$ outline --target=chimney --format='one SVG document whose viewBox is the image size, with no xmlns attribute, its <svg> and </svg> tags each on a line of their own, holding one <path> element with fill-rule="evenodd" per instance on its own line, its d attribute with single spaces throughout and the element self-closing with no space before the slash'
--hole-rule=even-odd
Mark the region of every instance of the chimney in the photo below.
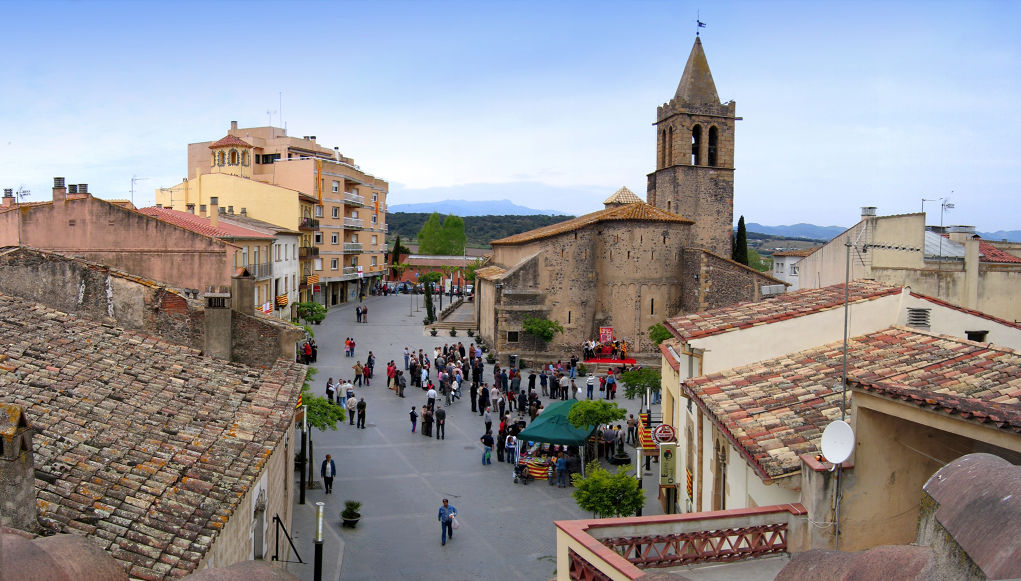
<svg viewBox="0 0 1021 581">
<path fill-rule="evenodd" d="M 190 204 L 186 204 L 186 211 L 191 214 L 195 214 L 195 204 L 193 203 L 188 203 Z"/>
<path fill-rule="evenodd" d="M 2 207 L 8 207 L 12 205 L 14 201 L 13 188 L 7 188 L 3 190 Z"/>
<path fill-rule="evenodd" d="M 200 204 L 199 209 L 200 215 L 204 217 L 207 217 L 207 206 L 204 204 Z"/>
<path fill-rule="evenodd" d="M 231 121 L 231 131 L 237 131 L 238 127 L 238 122 L 236 121 Z"/>
<path fill-rule="evenodd" d="M 29 425 L 23 407 L 14 404 L 0 403 L 0 525 L 31 531 L 38 529 L 36 510 L 35 479 L 32 440 L 35 429 Z"/>
<path fill-rule="evenodd" d="M 861 218 L 871 217 L 875 217 L 877 212 L 877 208 L 873 206 L 866 206 L 861 208 Z"/>
<path fill-rule="evenodd" d="M 254 301 L 255 297 L 254 288 L 255 278 L 249 273 L 247 269 L 239 268 L 237 273 L 232 277 L 231 302 L 231 309 L 237 312 L 251 315 L 254 311 Z"/>
<path fill-rule="evenodd" d="M 240 215 L 244 217 L 247 217 L 247 212 L 245 207 L 242 207 L 240 210 Z"/>
<path fill-rule="evenodd" d="M 218 197 L 210 197 L 210 206 L 209 211 L 210 223 L 213 228 L 216 228 L 218 225 L 218 216 L 219 212 L 218 205 Z"/>
<path fill-rule="evenodd" d="M 227 214 L 232 215 L 234 214 L 233 206 L 228 206 L 227 209 Z"/>
<path fill-rule="evenodd" d="M 65 179 L 62 177 L 54 177 L 53 180 L 54 183 L 52 192 L 54 202 L 62 201 L 66 201 L 66 196 Z"/>
<path fill-rule="evenodd" d="M 78 186 L 75 184 L 68 184 L 67 187 L 67 193 L 72 194 L 77 194 L 78 192 Z"/>
<path fill-rule="evenodd" d="M 164 207 L 163 206 L 161 203 L 157 203 L 156 206 L 156 208 L 160 209 Z"/>
<path fill-rule="evenodd" d="M 203 295 L 205 306 L 203 313 L 205 328 L 203 342 L 205 355 L 230 361 L 232 353 L 232 322 L 231 295 L 228 288 L 221 288 L 219 292 L 214 292 L 213 287 L 209 287 L 210 290 Z"/>
<path fill-rule="evenodd" d="M 78 184 L 78 192 L 81 194 L 87 194 L 88 192 L 88 184 Z"/>
<path fill-rule="evenodd" d="M 316 141 L 316 136 L 312 135 L 314 136 L 309 136 L 309 140 L 313 142 L 314 144 Z"/>
</svg>

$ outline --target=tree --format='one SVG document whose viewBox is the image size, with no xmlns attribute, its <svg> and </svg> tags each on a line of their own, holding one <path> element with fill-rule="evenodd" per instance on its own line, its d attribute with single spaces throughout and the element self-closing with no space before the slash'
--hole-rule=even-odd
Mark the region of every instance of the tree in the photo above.
<svg viewBox="0 0 1021 581">
<path fill-rule="evenodd" d="M 466 242 L 465 225 L 464 221 L 461 217 L 454 215 L 448 215 L 444 220 L 441 230 L 441 234 L 443 255 L 453 256 L 463 254 Z"/>
<path fill-rule="evenodd" d="M 637 395 L 642 396 L 649 392 L 655 393 L 660 391 L 662 378 L 659 370 L 654 368 L 640 368 L 621 373 L 621 379 L 625 386 L 625 396 L 631 398 Z"/>
<path fill-rule="evenodd" d="M 322 305 L 314 301 L 298 302 L 296 308 L 298 319 L 306 324 L 310 323 L 319 324 L 325 319 L 326 313 L 326 308 Z"/>
<path fill-rule="evenodd" d="M 643 491 L 639 487 L 638 479 L 628 473 L 629 469 L 623 466 L 619 467 L 617 473 L 611 473 L 602 467 L 598 461 L 588 463 L 586 477 L 576 473 L 571 476 L 572 483 L 576 490 L 571 494 L 582 509 L 592 513 L 598 518 L 634 516 L 643 507 L 645 499 Z"/>
<path fill-rule="evenodd" d="M 432 255 L 443 254 L 438 250 L 442 244 L 441 238 L 442 234 L 442 224 L 441 219 L 438 213 L 434 212 L 429 217 L 417 235 L 419 246 L 418 250 L 420 254 Z"/>
<path fill-rule="evenodd" d="M 743 214 L 739 220 L 738 226 L 734 241 L 732 259 L 740 264 L 749 265 L 748 257 L 747 234 Z"/>
<path fill-rule="evenodd" d="M 763 258 L 755 249 L 749 248 L 748 251 L 748 266 L 760 272 L 771 272 L 773 265 L 771 257 Z"/>
<path fill-rule="evenodd" d="M 557 333 L 563 333 L 564 329 L 559 322 L 542 317 L 526 317 L 523 321 L 523 330 L 533 336 L 546 342 L 551 341 Z"/>
<path fill-rule="evenodd" d="M 572 407 L 567 418 L 569 423 L 576 428 L 582 428 L 607 424 L 622 420 L 628 416 L 625 409 L 621 408 L 614 402 L 609 402 L 605 400 L 580 400 Z"/>
<path fill-rule="evenodd" d="M 664 341 L 672 337 L 672 335 L 663 324 L 659 323 L 653 325 L 648 328 L 648 337 L 657 347 Z"/>
<path fill-rule="evenodd" d="M 435 311 L 432 298 L 432 284 L 439 281 L 440 273 L 436 272 L 430 272 L 421 276 L 419 280 L 423 284 L 425 291 L 425 302 L 427 317 L 426 315 L 427 324 L 430 324 L 436 321 Z"/>
<path fill-rule="evenodd" d="M 337 431 L 337 422 L 343 422 L 346 418 L 346 410 L 342 407 L 331 402 L 325 397 L 314 395 L 311 390 L 311 380 L 317 372 L 317 368 L 309 367 L 306 373 L 306 377 L 302 389 L 302 403 L 307 406 L 306 421 L 309 426 L 324 431 L 328 429 Z M 310 485 L 314 480 L 314 472 L 310 467 L 315 467 L 311 434 L 309 434 L 309 472 L 308 481 Z"/>
<path fill-rule="evenodd" d="M 476 277 L 476 271 L 483 267 L 485 261 L 480 257 L 467 264 L 465 268 L 464 277 L 467 284 L 474 284 Z"/>
</svg>

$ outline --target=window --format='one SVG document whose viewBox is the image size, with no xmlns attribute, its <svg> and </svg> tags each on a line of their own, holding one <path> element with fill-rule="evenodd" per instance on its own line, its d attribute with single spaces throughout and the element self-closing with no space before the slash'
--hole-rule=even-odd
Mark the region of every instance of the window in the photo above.
<svg viewBox="0 0 1021 581">
<path fill-rule="evenodd" d="M 691 137 L 691 165 L 701 165 L 700 153 L 702 137 L 702 130 L 700 125 L 696 125 L 692 128 Z"/>
<path fill-rule="evenodd" d="M 280 249 L 281 245 L 280 244 L 276 244 L 275 243 L 274 248 L 275 261 L 280 261 Z"/>
<path fill-rule="evenodd" d="M 377 266 L 377 257 L 372 255 L 370 265 L 373 266 Z"/>
<path fill-rule="evenodd" d="M 314 269 L 320 272 L 323 268 L 323 263 L 321 258 L 318 258 L 314 259 Z"/>
<path fill-rule="evenodd" d="M 292 274 L 292 288 L 297 289 L 298 287 L 297 283 L 296 282 L 296 274 Z"/>
<path fill-rule="evenodd" d="M 377 224 L 378 216 L 374 214 L 371 218 L 371 223 L 373 224 Z"/>
<path fill-rule="evenodd" d="M 568 311 L 568 316 L 567 321 L 569 325 L 571 322 L 572 316 L 572 312 L 570 311 Z"/>
<path fill-rule="evenodd" d="M 375 245 L 376 243 L 377 245 L 377 237 L 376 235 L 372 235 L 371 240 L 371 244 Z"/>
<path fill-rule="evenodd" d="M 930 327 L 930 309 L 924 308 L 907 308 L 907 326 L 916 328 L 927 329 Z"/>
<path fill-rule="evenodd" d="M 241 266 L 245 267 L 248 266 L 248 254 L 249 252 L 248 247 L 243 247 L 241 251 Z"/>
<path fill-rule="evenodd" d="M 291 256 L 292 260 L 296 260 L 298 257 L 298 252 L 297 248 L 298 246 L 299 245 L 295 244 L 290 245 L 290 246 L 292 250 Z"/>
<path fill-rule="evenodd" d="M 351 217 L 356 219 L 358 218 L 358 214 L 357 210 L 353 210 L 351 214 Z"/>
<path fill-rule="evenodd" d="M 315 232 L 314 236 L 315 244 L 322 244 L 323 242 L 323 237 L 322 232 Z"/>
<path fill-rule="evenodd" d="M 708 150 L 708 166 L 717 166 L 717 155 L 718 133 L 718 129 L 714 126 L 709 129 Z"/>
<path fill-rule="evenodd" d="M 339 207 L 335 206 L 334 206 L 332 207 L 331 208 L 332 218 L 336 219 L 339 218 Z"/>
<path fill-rule="evenodd" d="M 511 343 L 515 343 L 518 342 L 519 338 L 519 332 L 517 331 L 508 331 L 507 334 L 507 341 Z"/>
<path fill-rule="evenodd" d="M 335 245 L 338 244 L 338 233 L 334 232 L 335 233 L 331 233 L 331 244 Z"/>
<path fill-rule="evenodd" d="M 791 265 L 790 268 L 790 275 L 795 276 L 799 275 L 798 274 L 799 269 L 798 265 Z"/>
<path fill-rule="evenodd" d="M 776 272 L 779 273 L 783 273 L 784 271 L 784 263 L 782 262 L 777 262 L 776 265 Z"/>
<path fill-rule="evenodd" d="M 667 132 L 666 155 L 667 165 L 673 165 L 674 158 L 673 153 L 673 140 L 674 142 L 673 133 L 673 127 L 669 127 Z"/>
<path fill-rule="evenodd" d="M 338 268 L 338 259 L 334 258 L 332 259 L 331 260 L 331 270 L 337 270 Z"/>
<path fill-rule="evenodd" d="M 356 243 L 358 242 L 358 235 L 359 234 L 355 233 L 351 235 L 351 242 Z"/>
<path fill-rule="evenodd" d="M 230 165 L 237 165 L 238 163 L 238 152 L 235 150 L 231 150 L 230 153 Z"/>
<path fill-rule="evenodd" d="M 318 204 L 315 208 L 315 217 L 320 218 L 323 216 L 323 207 L 319 205 Z"/>
<path fill-rule="evenodd" d="M 378 201 L 378 194 L 374 192 L 373 192 L 372 196 L 372 200 L 373 202 Z"/>
<path fill-rule="evenodd" d="M 650 298 L 650 315 L 655 315 L 655 314 L 654 298 Z"/>
<path fill-rule="evenodd" d="M 337 192 L 339 191 L 339 182 L 337 181 L 332 181 L 332 192 L 336 193 Z"/>
<path fill-rule="evenodd" d="M 978 342 L 985 342 L 989 330 L 979 330 L 977 331 L 966 331 L 966 336 L 968 340 Z"/>
</svg>

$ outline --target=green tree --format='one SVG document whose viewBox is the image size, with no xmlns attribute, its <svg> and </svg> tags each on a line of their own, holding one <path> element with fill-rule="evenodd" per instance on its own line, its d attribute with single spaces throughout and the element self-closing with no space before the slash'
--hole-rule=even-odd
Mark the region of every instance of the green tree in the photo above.
<svg viewBox="0 0 1021 581">
<path fill-rule="evenodd" d="M 454 215 L 448 215 L 443 222 L 441 230 L 441 237 L 443 254 L 448 256 L 463 255 L 466 242 L 465 225 L 464 221 L 461 217 Z"/>
<path fill-rule="evenodd" d="M 740 264 L 749 265 L 748 255 L 747 234 L 743 214 L 739 220 L 738 226 L 733 245 L 732 259 Z"/>
<path fill-rule="evenodd" d="M 760 272 L 770 272 L 772 269 L 772 257 L 767 257 L 763 258 L 754 248 L 748 248 L 748 266 Z"/>
<path fill-rule="evenodd" d="M 544 317 L 526 317 L 523 321 L 523 330 L 533 336 L 546 342 L 552 341 L 556 334 L 565 332 L 562 326 L 558 321 L 548 319 Z"/>
<path fill-rule="evenodd" d="M 664 341 L 672 337 L 672 335 L 663 324 L 659 323 L 653 325 L 648 328 L 648 337 L 657 347 Z"/>
<path fill-rule="evenodd" d="M 477 270 L 483 267 L 485 261 L 481 257 L 476 259 L 466 265 L 464 277 L 467 284 L 475 284 L 476 274 Z"/>
<path fill-rule="evenodd" d="M 625 409 L 619 407 L 616 403 L 603 400 L 580 400 L 572 407 L 567 418 L 569 423 L 576 428 L 582 428 L 607 424 L 622 420 L 628 416 Z"/>
<path fill-rule="evenodd" d="M 401 244 L 401 236 L 398 234 L 395 240 L 393 248 L 390 253 L 390 263 L 395 266 L 398 264 L 402 255 L 410 254 L 410 250 L 409 248 Z"/>
<path fill-rule="evenodd" d="M 655 393 L 660 391 L 662 378 L 659 370 L 654 368 L 640 368 L 621 373 L 621 379 L 625 386 L 624 392 L 626 397 L 630 398 L 644 395 L 647 391 Z"/>
<path fill-rule="evenodd" d="M 432 298 L 432 283 L 438 282 L 440 278 L 440 273 L 436 272 L 430 272 L 421 276 L 418 281 L 423 284 L 425 291 L 425 302 L 427 317 L 426 315 L 427 324 L 430 324 L 436 321 L 435 309 Z"/>
<path fill-rule="evenodd" d="M 345 421 L 346 417 L 346 411 L 342 406 L 332 403 L 325 397 L 314 395 L 311 390 L 311 383 L 314 376 L 317 372 L 317 368 L 309 367 L 306 373 L 306 377 L 302 387 L 302 401 L 306 407 L 306 421 L 309 426 L 323 431 L 328 430 L 337 430 L 337 423 Z M 308 455 L 310 468 L 308 477 L 310 485 L 314 480 L 314 472 L 311 467 L 315 466 L 312 436 L 309 433 L 309 446 Z"/>
<path fill-rule="evenodd" d="M 314 301 L 298 302 L 296 308 L 298 319 L 305 323 L 306 325 L 310 323 L 317 324 L 321 323 L 325 319 L 326 313 L 326 308 L 322 305 Z"/>
<path fill-rule="evenodd" d="M 418 233 L 417 237 L 419 245 L 418 253 L 428 255 L 434 255 L 443 254 L 440 250 L 442 245 L 442 222 L 439 214 L 434 211 L 429 217 Z"/>
<path fill-rule="evenodd" d="M 571 479 L 575 490 L 572 495 L 583 510 L 593 513 L 598 518 L 634 516 L 644 504 L 645 498 L 643 492 L 639 487 L 638 479 L 628 473 L 629 468 L 624 466 L 619 467 L 616 473 L 612 473 L 603 468 L 598 461 L 593 461 L 587 465 L 586 475 L 572 474 Z"/>
</svg>

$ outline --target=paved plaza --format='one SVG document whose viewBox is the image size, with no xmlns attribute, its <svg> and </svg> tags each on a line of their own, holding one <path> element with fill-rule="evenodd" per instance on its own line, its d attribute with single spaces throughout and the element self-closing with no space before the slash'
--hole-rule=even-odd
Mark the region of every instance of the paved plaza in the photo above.
<svg viewBox="0 0 1021 581">
<path fill-rule="evenodd" d="M 445 441 L 410 432 L 409 411 L 413 404 L 419 411 L 426 400 L 423 390 L 408 386 L 404 400 L 386 388 L 385 365 L 393 358 L 403 370 L 403 347 L 426 350 L 432 358 L 432 347 L 460 340 L 467 347 L 472 340 L 461 331 L 456 338 L 443 331 L 435 338 L 423 332 L 424 307 L 413 308 L 421 296 L 368 297 L 368 324 L 355 323 L 354 303 L 331 308 L 323 324 L 315 327 L 319 353 L 313 392 L 323 396 L 327 378 L 350 378 L 355 361 L 364 363 L 370 349 L 376 357 L 373 386 L 355 388 L 367 401 L 366 430 L 345 423 L 337 431 L 313 432 L 316 479 L 323 456 L 331 453 L 339 468 L 332 495 L 325 495 L 322 488 L 308 490 L 306 505 L 296 505 L 292 534 L 302 558 L 310 563 L 313 555 L 314 502 L 325 501 L 326 513 L 323 578 L 351 580 L 388 579 L 428 580 L 551 579 L 555 574 L 555 519 L 588 518 L 570 495 L 572 488 L 560 489 L 538 480 L 525 486 L 513 483 L 511 464 L 497 462 L 495 450 L 492 465 L 482 466 L 480 438 L 485 428 L 480 415 L 472 413 L 467 397 L 449 408 Z M 444 496 L 457 508 L 461 528 L 441 547 L 437 511 Z M 346 499 L 362 501 L 361 520 L 355 529 L 341 528 L 339 514 Z M 659 514 L 651 472 L 646 474 L 647 514 Z M 313 579 L 312 565 L 288 564 L 288 570 L 304 579 Z M 356 357 L 346 358 L 343 351 L 344 338 L 350 336 L 356 339 Z M 618 404 L 637 414 L 640 401 L 620 398 Z M 491 381 L 491 365 L 486 366 L 485 380 Z"/>
</svg>

